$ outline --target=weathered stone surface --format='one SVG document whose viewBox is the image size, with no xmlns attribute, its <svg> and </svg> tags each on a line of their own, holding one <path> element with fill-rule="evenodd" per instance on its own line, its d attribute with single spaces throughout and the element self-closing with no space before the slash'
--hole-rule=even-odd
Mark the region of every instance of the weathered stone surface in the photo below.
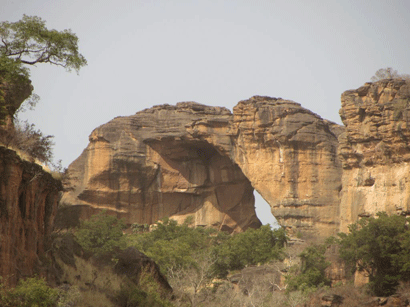
<svg viewBox="0 0 410 307">
<path fill-rule="evenodd" d="M 233 111 L 233 119 L 230 125 L 226 122 L 205 119 L 196 122 L 192 129 L 193 136 L 203 139 L 213 145 L 217 150 L 237 163 L 252 185 L 271 206 L 273 214 L 281 225 L 287 228 L 289 234 L 303 233 L 309 237 L 322 238 L 334 234 L 338 227 L 339 212 L 338 208 L 341 183 L 341 165 L 337 157 L 338 141 L 338 135 L 343 131 L 343 127 L 325 120 L 294 102 L 275 98 L 255 96 L 247 100 L 239 102 Z"/>
<path fill-rule="evenodd" d="M 255 96 L 248 100 L 239 102 L 232 113 L 224 108 L 210 107 L 194 103 L 180 103 L 175 106 L 157 106 L 128 117 L 120 117 L 94 130 L 90 136 L 90 144 L 80 157 L 70 165 L 67 187 L 71 190 L 63 195 L 62 204 L 85 205 L 88 209 L 81 211 L 85 217 L 102 208 L 106 208 L 127 219 L 128 223 L 153 223 L 166 215 L 182 221 L 188 215 L 195 215 L 195 225 L 213 226 L 222 229 L 237 231 L 260 224 L 255 214 L 253 188 L 257 190 L 272 207 L 272 212 L 282 226 L 295 233 L 299 231 L 317 237 L 324 237 L 334 233 L 338 228 L 338 208 L 341 179 L 341 167 L 337 158 L 338 136 L 342 128 L 336 124 L 326 121 L 294 102 L 281 99 Z"/>
<path fill-rule="evenodd" d="M 356 221 L 361 216 L 369 216 L 381 211 L 385 211 L 390 214 L 406 214 L 410 209 L 410 148 L 409 144 L 410 132 L 410 114 L 409 110 L 410 102 L 410 84 L 403 80 L 395 79 L 393 80 L 384 80 L 373 83 L 368 83 L 356 90 L 345 91 L 342 95 L 342 107 L 340 111 L 341 118 L 346 127 L 346 132 L 340 136 L 340 155 L 343 167 L 343 173 L 340 211 L 341 219 L 341 231 L 347 231 L 347 226 Z"/>
<path fill-rule="evenodd" d="M 182 221 L 188 216 L 193 215 L 195 226 L 210 226 L 231 231 L 239 231 L 248 227 L 258 227 L 260 223 L 255 214 L 254 205 L 253 188 L 238 166 L 227 157 L 222 155 L 206 141 L 194 137 L 186 130 L 197 121 L 207 119 L 225 122 L 230 120 L 232 116 L 230 111 L 224 108 L 210 107 L 191 102 L 186 102 L 172 106 L 166 105 L 153 107 L 128 117 L 119 117 L 94 130 L 89 137 L 90 143 L 79 158 L 71 164 L 68 170 L 69 178 L 66 185 L 71 190 L 64 194 L 61 204 L 83 205 L 82 216 L 86 217 L 104 208 L 126 219 L 127 223 L 144 223 L 151 224 L 166 216 Z"/>
<path fill-rule="evenodd" d="M 23 160 L 12 150 L 0 146 L 0 276 L 4 277 L 3 282 L 9 285 L 15 285 L 19 278 L 33 275 L 36 267 L 40 262 L 40 257 L 44 254 L 47 237 L 51 233 L 59 197 L 59 192 L 62 188 L 61 182 L 56 180 L 39 165 Z"/>
</svg>

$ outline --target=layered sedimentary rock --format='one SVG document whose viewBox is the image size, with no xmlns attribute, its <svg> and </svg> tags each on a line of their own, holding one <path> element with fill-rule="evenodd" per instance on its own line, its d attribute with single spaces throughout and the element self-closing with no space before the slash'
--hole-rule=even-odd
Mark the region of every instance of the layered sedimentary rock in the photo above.
<svg viewBox="0 0 410 307">
<path fill-rule="evenodd" d="M 347 231 L 347 226 L 362 216 L 374 215 L 380 211 L 385 211 L 390 214 L 407 214 L 410 210 L 410 148 L 409 144 L 410 136 L 410 85 L 404 80 L 397 79 L 393 80 L 384 80 L 373 83 L 367 83 L 358 89 L 347 91 L 342 94 L 342 106 L 340 114 L 347 131 L 340 137 L 340 154 L 343 166 L 343 187 L 341 195 L 341 231 Z"/>
<path fill-rule="evenodd" d="M 195 103 L 180 103 L 175 106 L 163 105 L 142 111 L 132 116 L 117 118 L 93 131 L 90 136 L 90 144 L 78 159 L 69 166 L 67 187 L 71 190 L 63 195 L 62 204 L 82 205 L 81 214 L 86 217 L 103 208 L 116 212 L 120 217 L 125 217 L 128 223 L 152 223 L 166 216 L 180 220 L 194 214 L 194 225 L 212 226 L 232 231 L 237 231 L 261 224 L 255 216 L 253 190 L 254 187 L 271 206 L 274 215 L 281 225 L 292 231 L 323 237 L 334 233 L 338 227 L 338 208 L 341 179 L 341 168 L 337 156 L 337 137 L 341 130 L 338 125 L 328 122 L 294 102 L 281 99 L 256 96 L 248 100 L 239 102 L 232 113 L 225 108 L 209 107 Z"/>
<path fill-rule="evenodd" d="M 68 170 L 69 178 L 67 185 L 70 189 L 62 198 L 61 204 L 82 205 L 81 216 L 86 217 L 104 208 L 126 219 L 127 223 L 151 224 L 167 216 L 182 221 L 189 216 L 194 216 L 194 225 L 210 226 L 231 231 L 239 231 L 248 227 L 258 227 L 260 223 L 255 214 L 254 205 L 253 188 L 238 166 L 227 157 L 222 155 L 206 141 L 193 137 L 186 129 L 199 120 L 207 119 L 218 121 L 229 121 L 233 115 L 226 108 L 210 107 L 190 102 L 186 102 L 171 106 L 167 105 L 157 106 L 127 117 L 119 117 L 94 130 L 89 137 L 90 143 L 78 159 L 71 164 Z"/>
<path fill-rule="evenodd" d="M 0 274 L 3 278 L 3 283 L 14 286 L 19 278 L 33 275 L 36 269 L 41 263 L 41 259 L 44 254 L 48 236 L 52 232 L 54 218 L 56 214 L 59 197 L 59 192 L 62 188 L 60 181 L 56 180 L 39 165 L 22 159 L 12 150 L 0 146 Z"/>
<path fill-rule="evenodd" d="M 281 226 L 286 227 L 290 234 L 295 234 L 299 232 L 309 237 L 322 238 L 334 233 L 338 227 L 338 215 L 339 193 L 341 186 L 341 166 L 337 157 L 338 141 L 338 135 L 343 131 L 342 127 L 322 119 L 321 117 L 291 101 L 267 97 L 255 96 L 248 100 L 242 101 L 233 109 L 233 118 L 231 122 L 210 121 L 206 119 L 195 123 L 192 129 L 193 135 L 206 140 L 225 155 L 230 157 L 241 169 L 252 185 L 267 202 L 271 206 L 272 212 Z"/>
</svg>

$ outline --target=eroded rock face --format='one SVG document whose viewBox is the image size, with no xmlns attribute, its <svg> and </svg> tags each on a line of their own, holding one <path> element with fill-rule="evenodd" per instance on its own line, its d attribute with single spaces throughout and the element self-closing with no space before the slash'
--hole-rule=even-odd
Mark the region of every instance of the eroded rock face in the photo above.
<svg viewBox="0 0 410 307">
<path fill-rule="evenodd" d="M 47 238 L 51 232 L 59 198 L 59 192 L 62 188 L 61 182 L 56 180 L 39 165 L 23 160 L 12 150 L 0 146 L 0 264 L 0 274 L 3 278 L 3 283 L 14 286 L 19 278 L 33 275 L 35 267 L 40 264 L 40 258 L 44 255 Z"/>
<path fill-rule="evenodd" d="M 213 226 L 219 229 L 237 231 L 261 225 L 254 212 L 253 187 L 257 190 L 272 207 L 272 211 L 279 223 L 295 233 L 300 232 L 321 238 L 334 233 L 338 228 L 338 208 L 341 179 L 341 169 L 337 154 L 337 137 L 342 128 L 303 108 L 299 104 L 281 99 L 256 96 L 248 100 L 239 102 L 232 115 L 226 108 L 209 107 L 194 103 L 180 103 L 175 106 L 157 106 L 128 117 L 120 117 L 94 130 L 90 136 L 90 144 L 80 157 L 70 165 L 67 186 L 71 190 L 63 195 L 62 203 L 86 206 L 81 215 L 86 217 L 102 208 L 106 208 L 127 219 L 128 223 L 153 223 L 167 215 L 181 221 L 189 215 L 194 215 L 195 225 Z"/>
<path fill-rule="evenodd" d="M 151 224 L 164 217 L 171 217 L 181 222 L 188 216 L 194 216 L 194 226 L 211 226 L 229 231 L 240 231 L 249 227 L 258 227 L 260 223 L 255 214 L 254 205 L 253 188 L 238 166 L 227 157 L 222 155 L 206 141 L 193 137 L 188 131 L 195 121 L 207 119 L 225 122 L 232 118 L 231 112 L 224 108 L 210 107 L 186 101 L 175 106 L 163 105 L 142 111 L 132 116 L 116 118 L 94 130 L 89 137 L 90 143 L 79 158 L 71 164 L 68 171 L 69 179 L 66 185 L 70 189 L 62 198 L 61 204 L 82 205 L 81 213 L 84 218 L 104 208 L 126 219 L 127 223 Z"/>
<path fill-rule="evenodd" d="M 384 80 L 373 83 L 368 83 L 356 90 L 345 91 L 342 95 L 342 107 L 340 111 L 341 118 L 346 127 L 346 132 L 340 137 L 340 151 L 343 167 L 341 202 L 341 231 L 347 231 L 347 226 L 356 221 L 361 216 L 375 215 L 378 211 L 385 211 L 389 214 L 407 214 L 410 210 L 410 148 L 409 144 L 410 134 L 410 84 L 403 80 Z"/>
<path fill-rule="evenodd" d="M 338 125 L 327 121 L 296 103 L 291 101 L 267 97 L 255 96 L 248 100 L 239 102 L 233 111 L 233 118 L 230 124 L 206 120 L 196 122 L 193 128 L 193 135 L 206 140 L 221 152 L 237 163 L 252 185 L 270 205 L 273 213 L 280 225 L 286 227 L 290 234 L 296 234 L 300 232 L 308 237 L 322 238 L 331 235 L 338 229 L 339 211 L 339 193 L 341 186 L 341 166 L 337 156 L 338 142 L 338 136 L 344 129 Z"/>
</svg>

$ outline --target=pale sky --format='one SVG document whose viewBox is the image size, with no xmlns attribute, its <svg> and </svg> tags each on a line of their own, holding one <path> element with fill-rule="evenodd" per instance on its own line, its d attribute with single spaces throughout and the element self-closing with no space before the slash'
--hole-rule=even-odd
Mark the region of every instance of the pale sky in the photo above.
<svg viewBox="0 0 410 307">
<path fill-rule="evenodd" d="M 18 21 L 24 14 L 38 16 L 45 20 L 48 28 L 57 30 L 70 29 L 79 36 L 79 49 L 88 61 L 88 66 L 82 69 L 79 76 L 46 64 L 31 68 L 31 77 L 35 90 L 41 99 L 35 111 L 22 113 L 20 118 L 29 120 L 45 133 L 55 136 L 55 160 L 61 159 L 66 167 L 79 156 L 88 143 L 88 136 L 93 129 L 117 116 L 126 116 L 158 104 L 174 104 L 181 101 L 194 101 L 208 105 L 232 108 L 240 101 L 255 95 L 279 97 L 295 101 L 326 119 L 341 123 L 338 113 L 341 93 L 349 89 L 358 88 L 370 79 L 379 68 L 392 67 L 402 73 L 410 73 L 410 0 L 288 0 L 252 1 L 230 0 L 183 1 L 171 0 L 144 1 L 134 0 L 100 1 L 82 0 L 0 0 L 0 21 Z M 257 213 L 263 223 L 271 223 L 269 206 L 257 197 Z"/>
</svg>

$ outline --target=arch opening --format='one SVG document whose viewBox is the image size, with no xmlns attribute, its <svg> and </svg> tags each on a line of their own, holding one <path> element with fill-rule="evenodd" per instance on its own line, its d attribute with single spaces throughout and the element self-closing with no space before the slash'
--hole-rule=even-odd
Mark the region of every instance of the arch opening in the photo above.
<svg viewBox="0 0 410 307">
<path fill-rule="evenodd" d="M 263 225 L 270 224 L 271 227 L 275 229 L 280 227 L 276 219 L 271 212 L 271 210 L 270 206 L 256 190 L 254 190 L 255 204 L 255 208 L 256 214 L 259 219 Z"/>
</svg>

